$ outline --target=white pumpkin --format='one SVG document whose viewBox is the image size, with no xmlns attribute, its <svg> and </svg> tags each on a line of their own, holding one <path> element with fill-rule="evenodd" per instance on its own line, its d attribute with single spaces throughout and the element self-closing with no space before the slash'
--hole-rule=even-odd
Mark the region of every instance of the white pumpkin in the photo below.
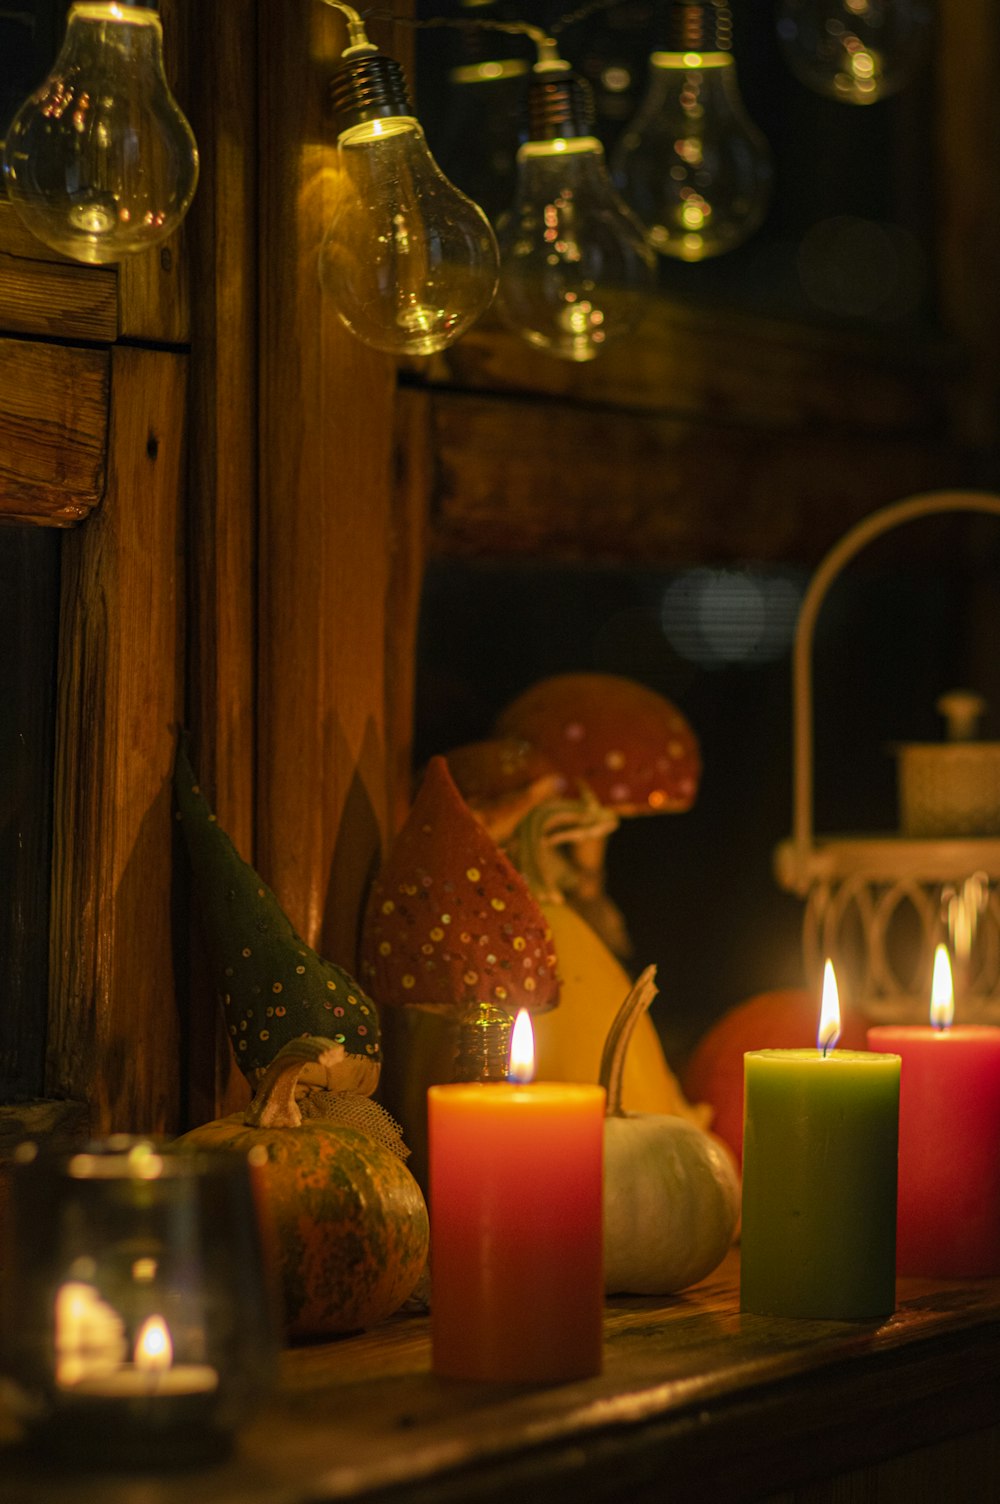
<svg viewBox="0 0 1000 1504">
<path fill-rule="evenodd" d="M 721 1261 L 732 1243 L 740 1211 L 740 1185 L 734 1163 L 720 1143 L 685 1118 L 650 1114 L 609 1115 L 605 1123 L 604 1218 L 605 1286 L 607 1293 L 660 1294 L 678 1291 L 708 1275 Z"/>
<path fill-rule="evenodd" d="M 620 1105 L 624 1056 L 631 1033 L 655 994 L 655 968 L 648 968 L 628 995 L 609 1033 L 602 1060 L 601 1081 L 607 1093 L 604 1145 L 604 1222 L 605 1288 L 607 1293 L 664 1294 L 675 1292 L 705 1277 L 719 1264 L 733 1241 L 740 1217 L 741 1186 L 735 1162 L 723 1144 L 687 1119 L 673 1115 L 623 1112 Z"/>
</svg>

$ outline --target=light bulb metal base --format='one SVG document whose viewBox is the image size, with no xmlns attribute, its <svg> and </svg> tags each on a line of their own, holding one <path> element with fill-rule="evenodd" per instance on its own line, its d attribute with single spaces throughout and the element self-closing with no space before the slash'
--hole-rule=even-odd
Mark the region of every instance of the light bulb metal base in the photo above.
<svg viewBox="0 0 1000 1504">
<path fill-rule="evenodd" d="M 668 9 L 666 51 L 675 52 L 716 52 L 732 50 L 732 18 L 729 6 L 724 0 L 673 0 Z"/>
<path fill-rule="evenodd" d="M 534 68 L 527 90 L 527 122 L 529 140 L 539 141 L 592 136 L 594 132 L 595 110 L 591 89 L 586 80 L 569 70 Z"/>
<path fill-rule="evenodd" d="M 401 116 L 412 117 L 416 113 L 410 100 L 402 67 L 398 62 L 383 53 L 372 51 L 343 57 L 330 81 L 329 96 L 338 131 L 342 133 L 354 126 L 375 120 Z"/>
</svg>

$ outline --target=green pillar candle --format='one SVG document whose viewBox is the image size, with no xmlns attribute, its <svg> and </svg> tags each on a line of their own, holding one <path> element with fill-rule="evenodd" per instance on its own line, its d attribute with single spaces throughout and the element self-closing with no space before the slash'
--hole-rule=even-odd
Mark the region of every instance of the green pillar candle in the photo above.
<svg viewBox="0 0 1000 1504">
<path fill-rule="evenodd" d="M 900 1056 L 891 1054 L 813 1049 L 788 1050 L 770 1049 L 746 1053 L 741 1261 L 741 1308 L 762 1315 L 852 1320 L 883 1317 L 895 1309 L 895 1256 Z"/>
</svg>

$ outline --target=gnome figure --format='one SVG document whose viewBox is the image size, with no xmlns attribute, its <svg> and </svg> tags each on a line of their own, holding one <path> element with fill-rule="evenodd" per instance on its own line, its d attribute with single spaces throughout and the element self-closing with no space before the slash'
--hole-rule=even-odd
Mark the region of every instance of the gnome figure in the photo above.
<svg viewBox="0 0 1000 1504">
<path fill-rule="evenodd" d="M 304 1109 L 304 1115 L 331 1116 L 329 1096 L 359 1098 L 368 1098 L 378 1085 L 382 1061 L 379 1018 L 375 1004 L 349 973 L 317 954 L 296 932 L 272 892 L 248 863 L 244 862 L 212 812 L 197 783 L 183 744 L 178 751 L 175 770 L 176 799 L 190 857 L 196 898 L 216 984 L 237 1062 L 253 1088 L 284 1043 L 299 1036 L 316 1036 L 330 1041 L 335 1049 L 324 1054 L 324 1063 L 305 1067 L 305 1085 L 322 1096 Z M 379 1112 L 374 1103 L 365 1104 L 372 1112 Z"/>
</svg>

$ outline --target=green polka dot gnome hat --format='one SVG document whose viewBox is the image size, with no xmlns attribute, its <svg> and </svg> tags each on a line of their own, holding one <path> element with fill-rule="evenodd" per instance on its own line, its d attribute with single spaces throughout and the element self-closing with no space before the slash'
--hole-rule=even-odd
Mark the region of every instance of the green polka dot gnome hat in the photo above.
<svg viewBox="0 0 1000 1504">
<path fill-rule="evenodd" d="M 191 863 L 196 899 L 226 1023 L 239 1066 L 253 1086 L 284 1044 L 302 1035 L 322 1036 L 340 1047 L 317 1085 L 367 1096 L 376 1089 L 381 1067 L 380 1025 L 375 1004 L 349 974 L 311 949 L 298 935 L 274 895 L 251 866 L 242 860 L 225 831 L 220 827 L 196 781 L 185 747 L 179 746 L 175 769 L 175 793 Z"/>
</svg>

